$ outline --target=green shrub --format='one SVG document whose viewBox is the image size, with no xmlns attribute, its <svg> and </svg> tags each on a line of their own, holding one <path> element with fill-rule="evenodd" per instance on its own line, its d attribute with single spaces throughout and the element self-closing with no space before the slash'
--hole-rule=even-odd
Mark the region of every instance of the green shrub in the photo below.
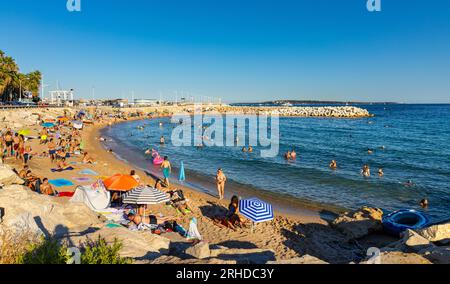
<svg viewBox="0 0 450 284">
<path fill-rule="evenodd" d="M 121 257 L 119 253 L 122 248 L 122 244 L 119 240 L 115 239 L 113 245 L 108 245 L 105 239 L 99 236 L 97 240 L 93 240 L 87 239 L 85 243 L 81 247 L 82 254 L 81 257 L 81 263 L 84 264 L 131 264 L 132 260 L 129 258 L 125 258 Z"/>
<path fill-rule="evenodd" d="M 23 254 L 18 257 L 18 264 L 64 264 L 70 259 L 67 253 L 67 247 L 60 245 L 58 241 L 53 239 L 48 239 L 42 238 L 39 242 L 30 244 Z"/>
</svg>

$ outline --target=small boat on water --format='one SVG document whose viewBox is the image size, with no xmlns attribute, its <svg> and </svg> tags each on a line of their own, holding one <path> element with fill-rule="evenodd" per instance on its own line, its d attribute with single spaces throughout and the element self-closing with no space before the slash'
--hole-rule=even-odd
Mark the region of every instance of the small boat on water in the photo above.
<svg viewBox="0 0 450 284">
<path fill-rule="evenodd" d="M 388 233 L 393 235 L 398 236 L 403 232 L 408 229 L 414 230 L 423 228 L 427 226 L 430 222 L 428 217 L 424 213 L 414 210 L 403 209 L 391 213 L 385 216 L 382 221 L 383 229 Z"/>
</svg>

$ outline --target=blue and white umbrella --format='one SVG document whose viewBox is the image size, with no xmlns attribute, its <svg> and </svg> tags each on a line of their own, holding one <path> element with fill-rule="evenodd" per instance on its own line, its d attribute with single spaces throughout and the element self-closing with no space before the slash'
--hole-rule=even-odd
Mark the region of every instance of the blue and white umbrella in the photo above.
<svg viewBox="0 0 450 284">
<path fill-rule="evenodd" d="M 241 214 L 255 223 L 258 223 L 273 220 L 274 218 L 273 208 L 271 204 L 267 203 L 256 198 L 252 198 L 250 199 L 246 199 L 240 200 L 239 205 L 239 210 Z"/>
</svg>

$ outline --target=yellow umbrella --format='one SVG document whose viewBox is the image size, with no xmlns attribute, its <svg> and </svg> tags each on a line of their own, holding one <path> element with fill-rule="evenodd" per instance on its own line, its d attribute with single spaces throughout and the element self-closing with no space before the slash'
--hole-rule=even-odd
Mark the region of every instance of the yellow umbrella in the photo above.
<svg viewBox="0 0 450 284">
<path fill-rule="evenodd" d="M 18 134 L 21 135 L 26 136 L 30 134 L 30 130 L 28 129 L 23 129 L 19 131 Z"/>
</svg>

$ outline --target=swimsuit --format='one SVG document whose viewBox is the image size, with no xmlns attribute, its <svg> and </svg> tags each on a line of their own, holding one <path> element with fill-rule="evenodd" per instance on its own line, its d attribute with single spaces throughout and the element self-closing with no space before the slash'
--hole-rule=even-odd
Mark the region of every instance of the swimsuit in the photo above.
<svg viewBox="0 0 450 284">
<path fill-rule="evenodd" d="M 163 172 L 164 178 L 169 178 L 170 174 L 170 170 L 169 167 L 165 167 L 167 168 L 163 168 Z"/>
</svg>

